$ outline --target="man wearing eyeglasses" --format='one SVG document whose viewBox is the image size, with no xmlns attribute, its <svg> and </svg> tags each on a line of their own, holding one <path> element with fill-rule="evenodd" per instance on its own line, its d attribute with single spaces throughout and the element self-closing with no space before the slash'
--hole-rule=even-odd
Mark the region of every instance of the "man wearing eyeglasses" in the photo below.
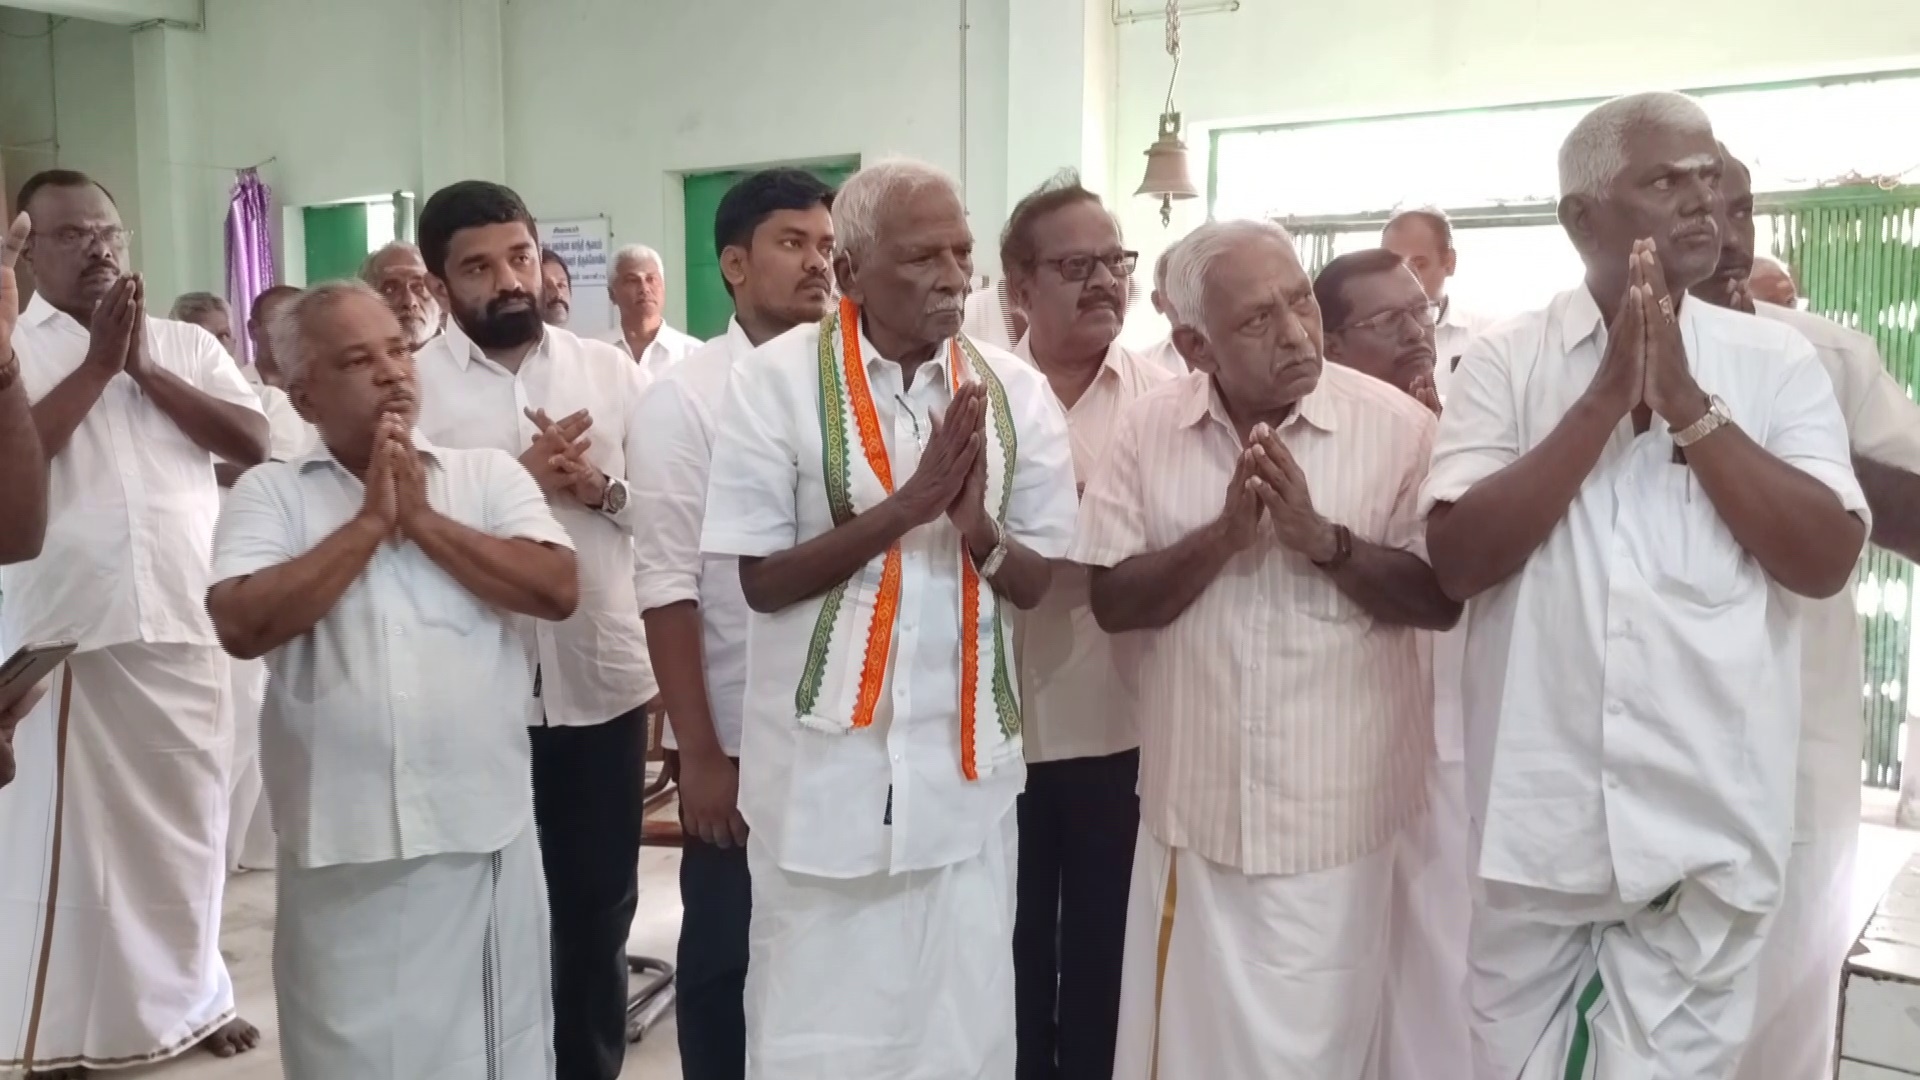
<svg viewBox="0 0 1920 1080">
<path fill-rule="evenodd" d="M 1467 937 L 1471 918 L 1461 694 L 1466 631 L 1458 626 L 1446 632 L 1421 635 L 1420 648 L 1432 671 L 1435 753 L 1426 775 L 1427 810 L 1402 829 L 1396 841 L 1390 964 L 1381 1041 L 1383 1077 L 1464 1077 L 1471 1073 L 1468 1011 L 1460 990 L 1467 980 Z M 1365 249 L 1334 258 L 1318 275 L 1313 288 L 1324 319 L 1326 359 L 1385 381 L 1438 414 L 1442 410 L 1434 386 L 1435 308 L 1401 257 L 1385 249 Z"/>
<path fill-rule="evenodd" d="M 80 644 L 37 711 L 17 731 L 20 776 L 0 806 L 0 1002 L 0 1067 L 43 1077 L 80 1075 L 85 1069 L 170 1058 L 200 1043 L 222 1058 L 253 1048 L 259 1032 L 235 1016 L 233 987 L 218 947 L 233 731 L 222 704 L 228 666 L 204 607 L 219 500 L 214 463 L 251 467 L 267 459 L 270 429 L 256 396 L 213 336 L 195 325 L 147 317 L 143 281 L 128 271 L 128 234 L 108 193 L 84 174 L 58 169 L 29 178 L 18 201 L 34 224 L 25 252 L 39 286 L 10 339 L 50 467 L 49 530 L 41 557 L 0 572 L 0 641 L 25 643 L 72 639 Z"/>
<path fill-rule="evenodd" d="M 1487 327 L 1489 320 L 1462 309 L 1449 294 L 1449 283 L 1458 268 L 1452 223 L 1443 211 L 1429 206 L 1398 211 L 1389 221 L 1382 233 L 1382 248 L 1402 257 L 1434 306 L 1435 318 L 1436 368 L 1435 379 L 1438 392 L 1443 393 L 1469 342 Z"/>
<path fill-rule="evenodd" d="M 1112 1077 L 1128 890 L 1139 814 L 1137 700 L 1115 642 L 1093 621 L 1085 567 L 1060 562 L 1044 600 L 1016 624 L 1028 781 L 1018 803 L 1020 847 L 1014 950 L 1019 1080 L 1076 1080 Z M 1135 399 L 1173 378 L 1170 373 L 1117 344 L 1137 253 L 1126 250 L 1112 213 L 1069 170 L 1028 195 L 1015 207 L 1000 238 L 1010 298 L 1027 315 L 1028 329 L 1013 351 L 1042 371 L 1066 413 L 1077 481 L 1082 488 L 1105 451 L 1120 416 Z"/>
</svg>

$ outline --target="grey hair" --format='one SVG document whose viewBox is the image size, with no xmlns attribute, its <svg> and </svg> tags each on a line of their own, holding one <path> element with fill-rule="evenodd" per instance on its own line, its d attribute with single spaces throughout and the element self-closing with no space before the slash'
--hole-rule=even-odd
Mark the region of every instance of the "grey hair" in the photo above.
<svg viewBox="0 0 1920 1080">
<path fill-rule="evenodd" d="M 1624 96 L 1602 103 L 1584 116 L 1569 133 L 1559 151 L 1558 168 L 1561 197 L 1577 195 L 1600 196 L 1626 166 L 1625 142 L 1629 131 L 1643 125 L 1659 126 L 1690 132 L 1711 132 L 1711 122 L 1705 110 L 1694 99 L 1678 93 L 1659 91 Z"/>
<path fill-rule="evenodd" d="M 279 365 L 286 384 L 290 387 L 302 381 L 312 358 L 307 325 L 314 317 L 350 296 L 362 296 L 386 308 L 385 302 L 371 286 L 357 279 L 338 279 L 328 281 L 304 291 L 276 311 L 268 322 L 267 333 L 270 352 Z"/>
<path fill-rule="evenodd" d="M 894 201 L 931 187 L 943 188 L 965 205 L 957 183 L 946 173 L 928 164 L 903 158 L 881 160 L 857 172 L 842 185 L 835 196 L 832 211 L 838 250 L 856 257 L 866 255 L 877 241 L 880 218 Z"/>
<path fill-rule="evenodd" d="M 1288 231 L 1276 222 L 1261 220 L 1237 220 L 1209 223 L 1195 230 L 1170 250 L 1166 272 L 1167 286 L 1162 291 L 1163 298 L 1171 310 L 1174 326 L 1185 326 L 1205 333 L 1201 322 L 1208 277 L 1215 263 L 1232 248 L 1248 240 L 1265 239 L 1283 246 L 1290 252 L 1294 251 L 1293 240 Z"/>
<path fill-rule="evenodd" d="M 207 315 L 216 312 L 226 315 L 231 323 L 231 308 L 224 298 L 209 292 L 191 292 L 180 295 L 174 302 L 170 312 L 170 319 L 197 324 Z"/>
<path fill-rule="evenodd" d="M 379 261 L 389 254 L 399 251 L 406 251 L 419 258 L 424 266 L 424 257 L 417 246 L 406 241 L 396 240 L 388 243 L 368 255 L 362 264 L 358 275 L 359 280 L 369 285 L 375 285 L 374 270 Z"/>
<path fill-rule="evenodd" d="M 650 264 L 664 273 L 664 264 L 658 252 L 653 248 L 643 244 L 636 243 L 623 246 L 616 251 L 610 266 L 616 275 L 622 265 L 631 262 L 643 265 Z"/>
</svg>

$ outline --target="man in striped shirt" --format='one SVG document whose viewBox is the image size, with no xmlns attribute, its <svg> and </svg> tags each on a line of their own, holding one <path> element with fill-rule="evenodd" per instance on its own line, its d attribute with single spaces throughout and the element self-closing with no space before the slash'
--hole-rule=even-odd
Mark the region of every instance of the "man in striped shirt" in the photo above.
<svg viewBox="0 0 1920 1080">
<path fill-rule="evenodd" d="M 1431 412 L 1390 386 L 1346 368 L 1324 366 L 1319 308 L 1286 231 L 1270 223 L 1234 222 L 1205 226 L 1178 247 L 1167 270 L 1177 349 L 1194 370 L 1141 397 L 1121 420 L 1106 458 L 1085 493 L 1072 559 L 1091 568 L 1091 611 L 1108 632 L 1139 631 L 1142 810 L 1128 918 L 1115 1080 L 1212 1080 L 1221 1076 L 1360 1080 L 1371 1066 L 1386 979 L 1393 838 L 1420 811 L 1431 744 L 1431 688 L 1419 659 L 1416 630 L 1450 628 L 1460 614 L 1427 565 L 1416 508 L 1436 426 Z"/>
</svg>

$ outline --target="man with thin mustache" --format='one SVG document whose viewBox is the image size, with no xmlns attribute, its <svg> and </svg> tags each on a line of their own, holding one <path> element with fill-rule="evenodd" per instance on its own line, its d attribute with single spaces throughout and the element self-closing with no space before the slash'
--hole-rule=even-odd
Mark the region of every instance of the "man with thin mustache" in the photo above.
<svg viewBox="0 0 1920 1080">
<path fill-rule="evenodd" d="M 656 378 L 700 347 L 701 341 L 667 324 L 663 315 L 666 296 L 664 269 L 659 252 L 643 244 L 631 244 L 614 253 L 607 287 L 618 317 L 618 325 L 602 338 L 619 348 L 651 378 Z"/>
<path fill-rule="evenodd" d="M 1795 830 L 1782 905 L 1761 953 L 1761 988 L 1753 1033 L 1737 1080 L 1820 1076 L 1831 1067 L 1841 972 L 1855 932 L 1851 909 L 1855 849 L 1859 840 L 1863 640 L 1853 588 L 1823 600 L 1806 602 L 1801 655 L 1802 713 Z M 1888 370 L 1873 339 L 1825 318 L 1760 298 L 1751 281 L 1759 264 L 1755 254 L 1754 200 L 1750 170 L 1722 148 L 1720 262 L 1713 275 L 1692 289 L 1696 298 L 1792 327 L 1810 340 L 1833 385 L 1846 424 L 1856 472 L 1873 514 L 1872 542 L 1909 559 L 1920 559 L 1920 410 Z"/>
<path fill-rule="evenodd" d="M 777 338 L 735 369 L 714 452 L 701 548 L 710 556 L 738 558 L 742 594 L 750 609 L 740 793 L 753 895 L 746 1015 L 750 1080 L 832 1077 L 1005 1080 L 1015 1069 L 1012 931 L 1015 868 L 1014 803 L 1025 779 L 1008 610 L 1038 604 L 1071 531 L 1075 499 L 1066 425 L 1040 374 L 1021 360 L 960 335 L 974 242 L 954 180 L 919 162 L 884 161 L 857 172 L 835 196 L 836 278 L 844 292 L 836 313 Z"/>
<path fill-rule="evenodd" d="M 1138 702 L 1123 664 L 1124 650 L 1093 621 L 1085 568 L 1061 562 L 1045 600 L 1017 620 L 1016 649 L 1020 668 L 1028 783 L 1019 800 L 1020 854 L 1014 945 L 1020 1080 L 1111 1080 L 1127 902 L 1138 817 Z M 1125 249 L 1114 215 L 1069 170 L 1016 204 L 1001 237 L 1001 256 L 1010 298 L 1027 315 L 1028 329 L 1013 350 L 1041 371 L 1066 414 L 1079 486 L 1091 476 L 1130 403 L 1172 378 L 1167 372 L 1117 343 L 1137 253 Z"/>
<path fill-rule="evenodd" d="M 1651 92 L 1600 104 L 1569 133 L 1559 153 L 1560 221 L 1585 266 L 1585 280 L 1547 305 L 1473 341 L 1452 383 L 1423 503 L 1433 564 L 1450 596 L 1472 601 L 1463 687 L 1467 774 L 1477 842 L 1468 978 L 1476 1075 L 1484 1080 L 1633 1076 L 1656 1080 L 1702 1080 L 1732 1076 L 1750 1034 L 1761 977 L 1759 957 L 1781 899 L 1794 827 L 1794 783 L 1800 724 L 1799 647 L 1805 604 L 1843 591 L 1868 533 L 1868 503 L 1856 480 L 1832 383 L 1805 338 L 1791 329 L 1689 299 L 1686 291 L 1713 274 L 1722 249 L 1716 221 L 1723 162 L 1706 112 L 1684 95 Z"/>
<path fill-rule="evenodd" d="M 223 1058 L 254 1048 L 260 1033 L 235 1015 L 233 988 L 219 946 L 231 733 L 221 708 L 228 666 L 203 604 L 219 498 L 214 463 L 254 466 L 267 457 L 270 430 L 255 394 L 213 337 L 197 326 L 148 316 L 142 279 L 128 272 L 129 237 L 110 194 L 85 174 L 56 169 L 29 178 L 18 201 L 35 226 L 25 248 L 39 288 L 10 336 L 39 440 L 51 461 L 48 534 L 39 558 L 0 570 L 0 641 L 18 644 L 74 639 L 80 645 L 15 736 L 22 774 L 0 802 L 0 927 L 42 927 L 41 932 L 0 935 L 0 998 L 23 1005 L 0 1014 L 0 1070 L 20 1068 L 37 1077 L 69 1077 L 130 1060 L 164 1060 L 199 1044 Z"/>
<path fill-rule="evenodd" d="M 357 281 L 322 284 L 290 302 L 269 328 L 295 407 L 318 429 L 319 445 L 296 460 L 265 465 L 240 478 L 222 514 L 207 607 L 228 651 L 273 668 L 261 727 L 264 771 L 283 839 L 272 967 L 287 1080 L 416 1080 L 427 1075 L 552 1078 L 554 1063 L 546 905 L 531 818 L 526 720 L 532 680 L 515 619 L 564 620 L 579 600 L 571 543 L 525 470 L 505 452 L 437 447 L 414 429 L 418 398 L 411 340 L 372 289 Z"/>
<path fill-rule="evenodd" d="M 420 430 L 439 446 L 492 447 L 516 455 L 544 491 L 577 551 L 582 602 L 561 623 L 522 623 L 535 670 L 531 707 L 534 808 L 552 912 L 556 1059 L 559 1080 L 611 1080 L 621 1069 L 625 1051 L 626 941 L 635 908 L 646 712 L 657 692 L 633 584 L 632 539 L 637 521 L 626 482 L 643 450 L 630 418 L 649 376 L 611 346 L 543 323 L 540 254 L 534 220 L 517 194 L 499 184 L 464 180 L 435 193 L 423 208 L 420 231 L 422 257 L 449 297 L 451 319 L 444 334 L 419 352 Z"/>
<path fill-rule="evenodd" d="M 745 996 L 752 900 L 745 821 L 740 812 L 740 764 L 749 617 L 736 559 L 703 556 L 699 548 L 714 446 L 734 369 L 757 349 L 804 324 L 817 324 L 833 307 L 833 191 L 802 169 L 774 169 L 744 177 L 721 200 L 715 214 L 715 250 L 735 311 L 727 332 L 673 367 L 643 395 L 632 428 L 647 433 L 647 449 L 632 475 L 636 507 L 647 526 L 636 535 L 637 587 L 665 710 L 685 841 L 679 874 L 683 913 L 674 979 L 681 1066 L 686 1080 L 741 1080 L 746 1070 Z"/>
</svg>

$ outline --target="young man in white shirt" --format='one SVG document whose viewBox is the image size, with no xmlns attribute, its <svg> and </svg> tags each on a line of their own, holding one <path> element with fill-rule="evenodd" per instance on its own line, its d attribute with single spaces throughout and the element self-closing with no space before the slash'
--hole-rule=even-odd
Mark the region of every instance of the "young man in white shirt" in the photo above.
<svg viewBox="0 0 1920 1080">
<path fill-rule="evenodd" d="M 683 914 L 675 971 L 676 1011 L 682 1071 L 687 1080 L 741 1080 L 746 1068 L 744 1003 L 751 896 L 744 821 L 739 812 L 739 764 L 749 611 L 742 594 L 736 558 L 702 556 L 700 546 L 713 448 L 733 369 L 755 349 L 799 325 L 816 323 L 830 311 L 833 298 L 831 189 L 802 169 L 774 169 L 745 177 L 724 195 L 715 214 L 715 248 L 736 311 L 726 333 L 671 369 L 643 394 L 631 427 L 647 433 L 647 449 L 632 475 L 637 513 L 648 525 L 636 536 L 637 586 L 663 705 L 670 721 L 670 758 L 677 773 L 684 844 L 679 874 Z"/>
<path fill-rule="evenodd" d="M 323 445 L 294 461 L 263 465 L 241 478 L 222 514 L 207 605 L 225 647 L 239 658 L 266 658 L 273 669 L 264 721 L 265 771 L 286 847 L 279 873 L 274 967 L 284 1066 L 288 1080 L 406 1080 L 429 1075 L 554 1077 L 547 917 L 527 778 L 533 683 L 514 617 L 559 621 L 571 615 L 581 595 L 571 544 L 527 471 L 503 451 L 441 449 L 413 429 L 419 400 L 410 338 L 370 287 L 334 281 L 295 299 L 270 329 L 299 410 L 318 427 Z"/>
<path fill-rule="evenodd" d="M 1020 854 L 1014 945 L 1019 1057 L 1017 1076 L 1025 1080 L 1111 1080 L 1128 891 L 1139 816 L 1137 698 L 1119 645 L 1093 621 L 1084 566 L 1060 562 L 1042 604 L 1015 620 L 1028 783 L 1019 800 Z M 1066 413 L 1078 487 L 1091 478 L 1125 410 L 1134 400 L 1171 378 L 1169 373 L 1118 344 L 1136 253 L 1125 250 L 1113 215 L 1068 171 L 1017 203 L 1001 236 L 1001 255 L 1010 299 L 1026 316 L 1028 329 L 1013 351 L 1039 369 Z"/>
<path fill-rule="evenodd" d="M 1843 963 L 1858 927 L 1852 925 L 1853 866 L 1861 813 L 1863 639 L 1852 588 L 1806 605 L 1802 639 L 1802 712 L 1795 838 L 1782 899 L 1761 956 L 1761 988 L 1752 1037 L 1738 1075 L 1743 1080 L 1822 1075 L 1831 1068 Z M 1873 339 L 1818 316 L 1755 299 L 1748 282 L 1756 265 L 1751 175 L 1742 163 L 1726 154 L 1720 184 L 1721 255 L 1716 272 L 1691 290 L 1698 299 L 1789 325 L 1808 338 L 1832 381 L 1846 426 L 1857 474 L 1873 513 L 1873 542 L 1911 558 L 1920 557 L 1920 408 L 1886 369 Z"/>
<path fill-rule="evenodd" d="M 259 756 L 259 735 L 267 672 L 263 661 L 228 658 L 229 692 L 223 706 L 229 711 L 234 732 L 226 860 L 229 870 L 270 869 L 274 864 L 274 842 L 270 813 L 264 798 Z M 258 397 L 270 429 L 269 460 L 289 461 L 308 451 L 317 439 L 310 425 L 300 417 L 282 388 L 264 382 L 257 369 L 261 358 L 271 363 L 269 350 L 256 350 L 257 362 L 240 369 Z M 180 296 L 173 305 L 172 318 L 205 328 L 239 362 L 230 308 L 224 298 L 198 291 Z M 228 491 L 246 470 L 225 462 L 214 465 L 224 507 Z M 279 304 L 281 299 L 268 300 L 271 289 L 255 302 L 256 315 Z M 299 290 L 280 286 L 286 293 L 297 295 Z"/>
<path fill-rule="evenodd" d="M 268 422 L 232 360 L 201 328 L 146 316 L 143 284 L 125 271 L 129 236 L 107 191 L 80 173 L 52 170 L 28 180 L 19 203 L 37 225 L 26 249 L 39 289 L 10 337 L 51 471 L 49 532 L 40 558 L 0 570 L 0 640 L 20 644 L 68 639 L 80 643 L 46 698 L 15 734 L 21 774 L 0 806 L 0 1003 L 0 1067 L 56 1076 L 136 1060 L 162 1060 L 200 1043 L 224 1057 L 253 1048 L 259 1032 L 235 1016 L 233 990 L 219 947 L 231 734 L 221 708 L 227 667 L 203 606 L 218 500 L 213 463 L 258 464 L 268 453 Z"/>
<path fill-rule="evenodd" d="M 986 1080 L 1011 1075 L 1014 1057 L 1011 939 L 1014 896 L 1014 803 L 1024 779 L 1008 607 L 1031 609 L 1048 589 L 1052 559 L 1064 555 L 1075 510 L 1070 444 L 1059 407 L 1032 366 L 959 335 L 974 242 L 953 180 L 918 162 L 888 161 L 858 172 L 835 197 L 840 310 L 818 327 L 799 326 L 736 368 L 714 453 L 702 550 L 736 558 L 751 618 L 740 790 L 754 896 L 746 1009 L 750 1076 L 757 1080 L 804 1076 L 921 1076 L 933 1080 Z"/>
<path fill-rule="evenodd" d="M 1868 530 L 1831 381 L 1801 334 L 1687 298 L 1685 290 L 1713 273 L 1721 250 L 1715 220 L 1721 159 L 1705 112 L 1680 94 L 1641 94 L 1600 105 L 1577 125 L 1560 150 L 1561 221 L 1588 269 L 1583 285 L 1473 343 L 1452 386 L 1424 500 L 1434 564 L 1451 596 L 1473 600 L 1463 685 L 1470 804 L 1478 832 L 1469 985 L 1479 1077 L 1633 1076 L 1667 1080 L 1731 1076 L 1751 1029 L 1764 936 L 1779 904 L 1793 830 L 1802 604 L 1787 594 L 1823 598 L 1844 589 Z"/>
<path fill-rule="evenodd" d="M 623 351 L 653 379 L 697 350 L 703 342 L 668 325 L 663 318 L 666 293 L 663 264 L 657 251 L 645 245 L 633 243 L 616 251 L 608 284 L 609 295 L 618 313 L 619 325 L 603 337 Z"/>
<path fill-rule="evenodd" d="M 1415 275 L 1435 309 L 1436 389 L 1443 394 L 1471 339 L 1490 325 L 1491 320 L 1461 309 L 1448 292 L 1450 278 L 1457 272 L 1457 258 L 1452 225 L 1446 214 L 1437 208 L 1423 207 L 1396 212 L 1383 229 L 1381 247 L 1402 257 Z"/>
<path fill-rule="evenodd" d="M 1391 960 L 1381 1045 L 1382 1077 L 1471 1077 L 1469 1014 L 1461 993 L 1465 984 L 1470 907 L 1468 836 L 1459 688 L 1466 633 L 1458 628 L 1422 637 L 1422 651 L 1432 670 L 1435 755 L 1426 775 L 1427 811 L 1401 831 L 1394 873 Z M 1364 249 L 1336 257 L 1316 277 L 1314 291 L 1324 319 L 1327 360 L 1375 376 L 1438 414 L 1442 411 L 1433 380 L 1435 350 L 1432 305 L 1402 258 L 1386 249 Z"/>
<path fill-rule="evenodd" d="M 618 1075 L 625 1054 L 626 941 L 635 908 L 647 707 L 657 693 L 633 585 L 635 516 L 625 479 L 644 450 L 629 420 L 648 376 L 609 346 L 542 323 L 539 249 L 534 221 L 517 195 L 496 183 L 463 180 L 432 195 L 422 210 L 420 234 L 423 257 L 449 297 L 450 321 L 440 338 L 419 351 L 420 431 L 440 446 L 496 448 L 518 457 L 546 494 L 578 553 L 582 602 L 564 622 L 522 624 L 536 669 L 534 685 L 540 708 L 532 733 L 534 805 L 551 904 L 555 962 L 556 1050 L 560 1080 L 607 1080 Z"/>
<path fill-rule="evenodd" d="M 1357 1080 L 1370 1076 L 1387 973 L 1394 837 L 1421 810 L 1431 742 L 1431 687 L 1419 658 L 1416 629 L 1447 629 L 1459 616 L 1425 561 L 1415 504 L 1435 425 L 1427 410 L 1378 380 L 1324 362 L 1318 305 L 1286 231 L 1268 222 L 1205 225 L 1180 243 L 1167 270 L 1176 345 L 1194 370 L 1137 400 L 1114 433 L 1108 455 L 1085 492 L 1072 558 L 1091 567 L 1091 611 L 1109 633 L 1139 631 L 1142 820 L 1130 891 L 1115 1080 L 1195 1080 L 1249 1076 Z"/>
</svg>

